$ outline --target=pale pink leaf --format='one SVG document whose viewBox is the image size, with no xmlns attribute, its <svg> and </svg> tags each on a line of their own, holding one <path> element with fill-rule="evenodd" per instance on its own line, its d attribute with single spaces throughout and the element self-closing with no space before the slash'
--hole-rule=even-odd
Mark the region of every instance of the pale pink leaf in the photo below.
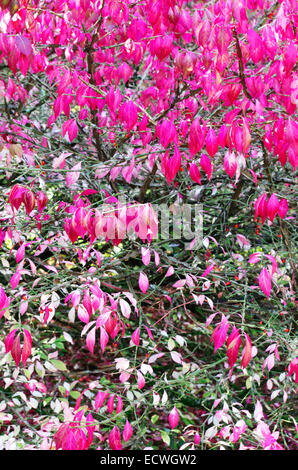
<svg viewBox="0 0 298 470">
<path fill-rule="evenodd" d="M 166 274 L 165 277 L 169 277 L 174 274 L 174 269 L 171 265 L 168 269 Z"/>
<path fill-rule="evenodd" d="M 18 35 L 15 39 L 15 44 L 18 50 L 23 54 L 28 57 L 29 56 L 32 54 L 32 46 L 30 40 L 26 37 L 22 35 Z"/>
<path fill-rule="evenodd" d="M 141 390 L 145 385 L 145 379 L 142 373 L 138 371 L 137 372 L 137 380 L 138 388 Z"/>
<path fill-rule="evenodd" d="M 142 247 L 141 249 L 142 261 L 145 266 L 149 265 L 150 263 L 151 255 L 150 248 Z"/>
<path fill-rule="evenodd" d="M 79 162 L 72 168 L 70 172 L 67 173 L 66 178 L 66 183 L 67 187 L 68 187 L 76 183 L 79 178 L 80 174 L 81 166 L 81 162 Z"/>
<path fill-rule="evenodd" d="M 94 326 L 88 333 L 86 339 L 86 344 L 91 354 L 93 354 L 94 351 L 95 341 L 96 328 Z"/>
<path fill-rule="evenodd" d="M 100 344 L 102 352 L 103 354 L 104 352 L 106 347 L 109 340 L 109 338 L 108 334 L 105 329 L 106 328 L 100 327 Z"/>
</svg>

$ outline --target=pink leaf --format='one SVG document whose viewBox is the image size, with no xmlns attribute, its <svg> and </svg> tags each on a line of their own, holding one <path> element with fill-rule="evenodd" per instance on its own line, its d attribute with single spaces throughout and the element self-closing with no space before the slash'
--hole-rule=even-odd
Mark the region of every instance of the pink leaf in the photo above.
<svg viewBox="0 0 298 470">
<path fill-rule="evenodd" d="M 214 318 L 217 314 L 217 313 L 218 312 L 214 313 L 207 317 L 205 324 L 206 329 L 209 325 L 210 325 Z"/>
<path fill-rule="evenodd" d="M 181 354 L 175 351 L 171 351 L 171 357 L 172 359 L 175 363 L 182 364 L 182 361 Z"/>
<path fill-rule="evenodd" d="M 145 385 L 145 379 L 142 373 L 138 371 L 137 372 L 137 378 L 138 388 L 141 390 Z"/>
<path fill-rule="evenodd" d="M 281 199 L 279 203 L 278 212 L 279 216 L 283 219 L 287 213 L 288 211 L 288 204 L 287 199 L 283 198 L 284 199 Z"/>
<path fill-rule="evenodd" d="M 5 293 L 4 289 L 1 286 L 0 289 L 0 319 L 4 314 L 6 309 L 9 305 L 10 304 L 10 300 L 9 299 Z"/>
<path fill-rule="evenodd" d="M 99 408 L 103 405 L 104 401 L 109 397 L 109 393 L 107 392 L 99 391 L 96 396 L 95 400 L 95 404 L 94 407 L 96 412 L 97 412 Z"/>
<path fill-rule="evenodd" d="M 249 169 L 249 170 L 251 173 L 253 177 L 255 185 L 257 186 L 257 176 L 255 172 L 253 170 Z"/>
<path fill-rule="evenodd" d="M 176 281 L 173 285 L 174 288 L 183 288 L 186 282 L 186 281 L 187 280 L 184 279 Z"/>
<path fill-rule="evenodd" d="M 245 246 L 250 247 L 251 245 L 250 243 L 244 235 L 240 234 L 236 234 L 236 237 L 239 244 L 241 248 Z"/>
<path fill-rule="evenodd" d="M 251 135 L 249 126 L 246 121 L 246 120 L 243 119 L 243 154 L 245 155 L 247 152 L 249 148 L 251 141 Z"/>
<path fill-rule="evenodd" d="M 265 257 L 269 259 L 272 263 L 272 269 L 271 276 L 278 270 L 276 258 L 271 255 L 265 255 Z"/>
<path fill-rule="evenodd" d="M 224 161 L 224 168 L 227 174 L 232 178 L 235 174 L 237 170 L 237 159 L 234 153 L 235 152 L 228 152 L 225 154 Z"/>
<path fill-rule="evenodd" d="M 14 339 L 11 350 L 11 354 L 15 362 L 16 366 L 17 368 L 19 364 L 21 359 L 21 351 L 20 336 L 20 332 L 15 339 Z"/>
<path fill-rule="evenodd" d="M 204 154 L 201 156 L 200 163 L 201 167 L 206 174 L 207 174 L 208 180 L 210 180 L 212 175 L 213 170 L 213 166 L 208 156 Z"/>
<path fill-rule="evenodd" d="M 174 152 L 173 156 L 166 160 L 165 169 L 165 175 L 167 179 L 167 183 L 170 184 L 170 182 L 174 180 L 181 166 L 181 155 L 177 147 L 175 146 Z"/>
<path fill-rule="evenodd" d="M 81 305 L 79 305 L 77 310 L 78 318 L 83 322 L 87 324 L 89 321 L 90 317 L 85 307 Z"/>
<path fill-rule="evenodd" d="M 234 326 L 232 332 L 229 336 L 227 340 L 227 354 L 229 362 L 231 368 L 233 367 L 237 360 L 238 353 L 241 342 L 241 337 L 238 329 Z"/>
<path fill-rule="evenodd" d="M 264 417 L 262 405 L 258 399 L 255 406 L 254 414 L 254 418 L 257 422 L 262 420 L 263 416 Z"/>
<path fill-rule="evenodd" d="M 169 422 L 171 429 L 173 429 L 178 425 L 179 421 L 179 415 L 177 410 L 175 406 L 171 411 L 169 415 Z"/>
<path fill-rule="evenodd" d="M 140 290 L 144 293 L 146 293 L 149 287 L 149 282 L 148 278 L 146 274 L 142 272 L 140 272 L 139 277 L 139 284 Z"/>
<path fill-rule="evenodd" d="M 263 225 L 267 215 L 267 196 L 265 192 L 263 195 L 262 195 L 256 200 L 255 205 L 255 216 L 254 220 L 256 221 L 258 216 L 260 216 L 262 220 Z"/>
<path fill-rule="evenodd" d="M 272 286 L 271 283 L 271 277 L 268 271 L 264 266 L 261 271 L 258 279 L 259 285 L 261 289 L 267 298 L 269 299 L 270 294 Z"/>
<path fill-rule="evenodd" d="M 279 210 L 279 202 L 277 196 L 273 193 L 269 198 L 267 202 L 266 213 L 272 223 L 274 219 Z"/>
<path fill-rule="evenodd" d="M 210 342 L 214 341 L 214 352 L 216 352 L 224 343 L 226 339 L 227 333 L 229 328 L 229 324 L 227 320 L 223 320 L 215 329 L 212 334 Z"/>
<path fill-rule="evenodd" d="M 32 340 L 31 335 L 28 330 L 24 329 L 23 330 L 24 340 L 22 352 L 22 361 L 24 365 L 25 366 L 26 366 L 26 362 L 31 353 Z"/>
<path fill-rule="evenodd" d="M 127 419 L 123 430 L 123 439 L 126 443 L 131 438 L 133 431 L 132 427 Z"/>
<path fill-rule="evenodd" d="M 141 249 L 142 261 L 145 266 L 149 265 L 150 263 L 151 255 L 150 248 L 142 247 Z"/>
<path fill-rule="evenodd" d="M 189 174 L 191 179 L 195 182 L 199 184 L 201 184 L 201 177 L 199 169 L 195 163 L 191 163 L 189 167 Z"/>
<path fill-rule="evenodd" d="M 214 269 L 215 265 L 214 263 L 213 263 L 209 265 L 200 277 L 205 277 Z"/>
<path fill-rule="evenodd" d="M 144 326 L 147 332 L 150 339 L 154 341 L 154 338 L 150 329 L 145 325 Z"/>
<path fill-rule="evenodd" d="M 114 409 L 114 407 L 115 395 L 111 395 L 109 399 L 108 398 L 107 407 L 108 412 L 112 414 Z"/>
<path fill-rule="evenodd" d="M 15 44 L 18 50 L 23 54 L 28 57 L 29 56 L 32 54 L 32 48 L 30 40 L 26 37 L 22 35 L 18 35 L 15 39 Z"/>
<path fill-rule="evenodd" d="M 123 407 L 123 403 L 122 398 L 118 396 L 117 400 L 116 413 L 117 414 L 118 414 L 122 411 Z"/>
<path fill-rule="evenodd" d="M 25 245 L 23 242 L 22 244 L 18 249 L 16 253 L 16 257 L 15 257 L 17 265 L 24 257 L 25 253 Z"/>
<path fill-rule="evenodd" d="M 259 252 L 255 252 L 257 253 L 252 254 L 249 259 L 248 262 L 248 263 L 253 264 L 255 264 L 259 262 L 260 261 L 260 257 L 261 253 Z"/>
<path fill-rule="evenodd" d="M 154 250 L 154 261 L 156 266 L 158 266 L 160 262 L 160 258 L 158 253 Z"/>
<path fill-rule="evenodd" d="M 158 129 L 158 132 L 161 145 L 165 148 L 169 145 L 170 142 L 175 142 L 177 145 L 178 141 L 178 136 L 176 128 L 173 122 L 167 119 L 165 119 L 161 124 Z"/>
<path fill-rule="evenodd" d="M 168 269 L 166 274 L 165 277 L 169 277 L 174 274 L 174 269 L 171 265 Z"/>
<path fill-rule="evenodd" d="M 197 153 L 201 150 L 204 144 L 205 137 L 206 131 L 206 127 L 204 123 L 203 129 L 200 125 L 200 120 L 201 119 L 198 118 L 194 119 L 190 127 L 189 133 L 188 144 L 191 157 L 192 156 Z"/>
<path fill-rule="evenodd" d="M 218 145 L 219 146 L 216 134 L 213 128 L 210 128 L 207 134 L 205 144 L 207 153 L 209 154 L 211 158 L 215 155 L 218 149 Z"/>
<path fill-rule="evenodd" d="M 5 350 L 7 354 L 10 350 L 11 351 L 15 336 L 15 335 L 18 330 L 16 329 L 14 329 L 8 334 L 5 340 Z"/>
<path fill-rule="evenodd" d="M 121 435 L 119 428 L 116 426 L 115 426 L 110 433 L 108 438 L 110 447 L 113 450 L 122 450 Z"/>
<path fill-rule="evenodd" d="M 123 103 L 119 109 L 118 115 L 121 122 L 123 122 L 126 126 L 127 130 L 129 131 L 134 127 L 137 122 L 138 118 L 138 109 L 136 105 L 131 101 L 130 101 Z"/>
<path fill-rule="evenodd" d="M 78 131 L 77 124 L 75 119 L 72 119 L 69 124 L 68 129 L 68 134 L 70 143 L 71 142 L 77 137 Z"/>
<path fill-rule="evenodd" d="M 94 326 L 88 333 L 86 339 L 86 344 L 91 354 L 93 354 L 94 351 L 95 341 L 96 328 Z"/>
<path fill-rule="evenodd" d="M 12 276 L 10 280 L 11 288 L 14 289 L 17 287 L 20 281 L 21 277 L 21 272 L 19 271 L 17 272 Z"/>
<path fill-rule="evenodd" d="M 245 431 L 247 426 L 246 425 L 246 424 L 243 420 L 239 420 L 236 424 L 233 429 L 233 443 L 235 443 L 239 440 L 241 433 L 242 435 Z"/>
<path fill-rule="evenodd" d="M 265 360 L 264 360 L 262 368 L 264 370 L 266 365 L 269 371 L 274 367 L 275 361 L 274 354 L 272 353 L 273 354 L 269 354 Z"/>
<path fill-rule="evenodd" d="M 140 331 L 138 327 L 133 333 L 131 337 L 132 342 L 137 346 L 139 346 L 140 340 Z"/>
</svg>

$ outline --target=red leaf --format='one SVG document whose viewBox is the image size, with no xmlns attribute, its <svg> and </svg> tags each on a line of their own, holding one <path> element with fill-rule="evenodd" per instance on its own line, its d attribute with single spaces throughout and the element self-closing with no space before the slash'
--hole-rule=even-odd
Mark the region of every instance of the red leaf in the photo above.
<svg viewBox="0 0 298 470">
<path fill-rule="evenodd" d="M 245 336 L 245 345 L 243 349 L 242 354 L 241 366 L 242 368 L 246 368 L 246 367 L 250 361 L 252 354 L 252 347 L 250 338 L 246 333 Z"/>
<path fill-rule="evenodd" d="M 233 367 L 237 360 L 238 353 L 241 342 L 241 337 L 238 329 L 234 326 L 232 331 L 227 340 L 227 354 L 229 362 L 231 368 Z"/>
<path fill-rule="evenodd" d="M 21 349 L 20 338 L 20 334 L 18 334 L 16 338 L 14 340 L 11 350 L 11 354 L 15 362 L 16 366 L 17 368 L 21 359 Z"/>
<path fill-rule="evenodd" d="M 23 330 L 24 340 L 22 352 L 22 361 L 24 365 L 25 366 L 26 366 L 26 362 L 31 353 L 32 340 L 31 335 L 28 330 L 25 329 Z"/>
</svg>

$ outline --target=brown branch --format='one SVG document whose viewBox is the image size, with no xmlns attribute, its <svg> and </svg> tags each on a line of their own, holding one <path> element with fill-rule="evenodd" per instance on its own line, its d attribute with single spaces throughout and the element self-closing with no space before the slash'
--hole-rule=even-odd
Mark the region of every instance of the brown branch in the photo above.
<svg viewBox="0 0 298 470">
<path fill-rule="evenodd" d="M 249 100 L 253 100 L 253 99 L 248 90 L 246 85 L 245 78 L 243 60 L 242 53 L 237 33 L 236 29 L 234 27 L 233 31 L 233 35 L 236 43 L 236 49 L 238 58 L 239 68 L 239 76 L 243 89 L 243 91 L 245 95 Z"/>
<path fill-rule="evenodd" d="M 280 229 L 283 241 L 286 247 L 289 254 L 289 262 L 291 270 L 292 284 L 294 293 L 297 289 L 298 282 L 297 277 L 297 272 L 296 267 L 292 259 L 293 255 L 292 254 L 292 250 L 291 243 L 287 227 L 285 221 L 280 220 Z M 263 140 L 260 136 L 263 155 L 264 169 L 265 169 L 268 181 L 268 189 L 271 195 L 274 191 L 274 187 L 272 178 L 270 170 L 270 164 L 268 156 Z"/>
<path fill-rule="evenodd" d="M 98 32 L 102 24 L 103 20 L 102 14 L 97 25 L 96 31 L 93 35 L 90 43 L 88 43 L 85 49 L 87 53 L 86 60 L 87 58 L 87 70 L 90 76 L 90 84 L 94 87 L 96 86 L 96 82 L 94 76 L 94 70 L 95 68 L 94 63 L 93 50 L 93 46 L 98 36 Z M 97 113 L 96 109 L 91 109 L 91 121 L 93 125 L 93 137 L 95 141 L 95 145 L 97 152 L 98 158 L 101 162 L 107 159 L 107 156 L 103 148 L 101 140 L 98 131 L 98 126 Z M 104 4 L 101 8 L 103 9 Z"/>
<path fill-rule="evenodd" d="M 229 217 L 235 214 L 237 204 L 237 200 L 239 199 L 242 189 L 244 185 L 244 179 L 241 177 L 237 184 L 234 192 L 232 196 L 231 203 L 229 208 L 228 217 Z"/>
<path fill-rule="evenodd" d="M 295 264 L 292 259 L 293 256 L 292 251 L 291 243 L 288 231 L 287 226 L 284 220 L 280 220 L 280 229 L 283 241 L 287 249 L 289 254 L 289 258 L 288 258 L 292 273 L 291 272 L 292 278 L 292 284 L 294 294 L 297 290 L 298 284 L 298 273 Z"/>
<path fill-rule="evenodd" d="M 145 195 L 157 170 L 157 163 L 155 162 L 153 166 L 152 170 L 145 180 L 140 190 L 139 197 L 139 202 L 143 203 L 144 201 Z"/>
<path fill-rule="evenodd" d="M 263 139 L 260 135 L 260 138 L 263 156 L 264 167 L 267 177 L 268 181 L 269 191 L 272 195 L 273 192 L 273 183 L 270 170 L 270 166 L 268 156 L 266 149 L 264 145 Z"/>
</svg>

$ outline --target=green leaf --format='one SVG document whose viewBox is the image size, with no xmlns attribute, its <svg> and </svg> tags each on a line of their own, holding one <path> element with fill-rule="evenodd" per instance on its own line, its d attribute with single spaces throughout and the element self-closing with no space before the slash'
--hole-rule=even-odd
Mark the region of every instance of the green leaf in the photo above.
<svg viewBox="0 0 298 470">
<path fill-rule="evenodd" d="M 249 389 L 250 389 L 252 385 L 252 381 L 251 377 L 248 377 L 246 381 L 246 388 Z"/>
<path fill-rule="evenodd" d="M 160 431 L 161 437 L 164 443 L 166 443 L 169 447 L 170 443 L 170 438 L 169 434 L 165 431 L 161 431 L 161 433 Z"/>
<path fill-rule="evenodd" d="M 62 361 L 58 360 L 51 359 L 53 360 L 49 361 L 51 362 L 53 366 L 57 368 L 58 370 L 63 371 L 67 371 L 67 369 L 65 365 Z"/>
</svg>

